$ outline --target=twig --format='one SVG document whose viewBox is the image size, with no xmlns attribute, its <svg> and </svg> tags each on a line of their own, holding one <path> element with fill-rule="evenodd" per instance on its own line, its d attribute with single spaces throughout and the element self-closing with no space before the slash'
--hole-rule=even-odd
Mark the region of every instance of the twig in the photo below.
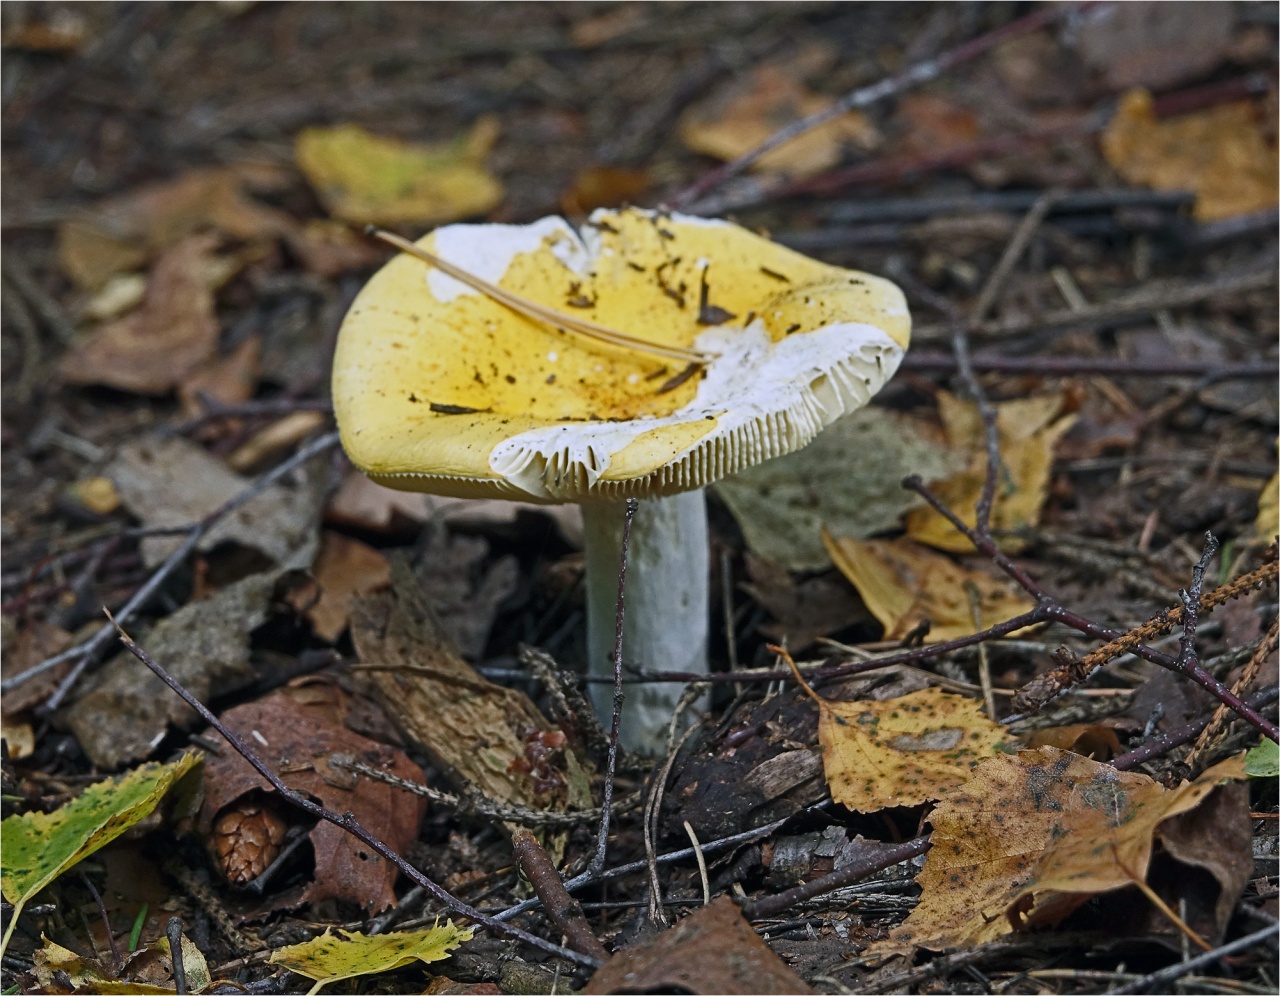
<svg viewBox="0 0 1280 996">
<path fill-rule="evenodd" d="M 729 179 L 740 174 L 767 153 L 801 135 L 852 110 L 863 108 L 935 78 L 1008 40 L 1033 32 L 1078 8 L 1075 4 L 1057 8 L 1044 8 L 970 40 L 941 55 L 913 65 L 901 73 L 846 94 L 821 111 L 792 122 L 777 131 L 756 147 L 709 173 L 673 197 L 670 203 L 675 209 L 687 208 Z"/>
<path fill-rule="evenodd" d="M 1275 652 L 1280 637 L 1279 620 L 1273 619 L 1267 632 L 1250 657 L 1236 683 L 1231 687 L 1234 694 L 1243 695 L 1248 691 L 1265 661 Z M 1220 739 L 1230 711 L 1224 706 L 1219 706 L 1208 724 L 1187 756 L 1185 762 L 1191 770 L 1195 770 L 1201 757 Z"/>
<path fill-rule="evenodd" d="M 703 906 L 708 905 L 711 900 L 707 866 L 700 842 L 689 820 L 683 820 L 683 826 L 694 850 L 701 880 L 703 895 Z"/>
<path fill-rule="evenodd" d="M 931 845 L 928 835 L 923 835 L 901 844 L 880 849 L 860 860 L 846 865 L 835 871 L 783 892 L 744 904 L 742 911 L 746 919 L 758 919 L 776 914 L 799 902 L 811 899 L 822 894 L 857 883 L 877 872 L 925 853 Z"/>
<path fill-rule="evenodd" d="M 190 528 L 185 540 L 164 562 L 115 615 L 122 625 L 148 604 L 173 572 L 182 564 L 212 527 L 223 518 L 254 498 L 273 484 L 315 456 L 330 449 L 338 443 L 338 435 L 335 431 L 315 439 L 293 456 L 268 472 Z M 86 642 L 47 659 L 0 683 L 0 691 L 8 691 L 65 662 L 73 660 L 77 662 L 45 703 L 45 710 L 55 710 L 74 686 L 83 673 L 111 641 L 114 627 L 107 624 Z"/>
<path fill-rule="evenodd" d="M 169 944 L 174 983 L 177 996 L 186 996 L 188 989 L 182 946 L 183 932 L 183 921 L 178 917 L 172 917 L 167 921 L 166 934 Z"/>
<path fill-rule="evenodd" d="M 984 321 L 987 317 L 1028 245 L 1045 218 L 1061 195 L 1061 191 L 1054 189 L 1041 194 L 1022 219 L 996 265 L 982 288 L 970 314 L 970 322 L 976 325 Z"/>
<path fill-rule="evenodd" d="M 609 960 L 609 953 L 590 929 L 578 901 L 569 895 L 551 859 L 533 834 L 525 828 L 516 828 L 512 834 L 513 851 L 520 867 L 541 900 L 548 916 L 574 949 L 601 961 Z"/>
<path fill-rule="evenodd" d="M 460 796 L 400 777 L 372 765 L 367 764 L 348 754 L 333 754 L 328 761 L 331 766 L 355 772 L 451 808 L 463 816 L 477 816 L 527 827 L 550 829 L 564 829 L 600 819 L 603 811 L 599 808 L 562 812 L 541 811 L 510 804 L 502 804 L 470 792 Z M 641 797 L 639 791 L 613 802 L 614 813 L 625 812 L 638 804 Z"/>
<path fill-rule="evenodd" d="M 657 872 L 656 850 L 654 841 L 657 835 L 657 820 L 665 790 L 666 783 L 678 754 L 693 732 L 698 728 L 696 724 L 689 727 L 680 738 L 679 742 L 670 746 L 663 764 L 655 775 L 646 802 L 643 814 L 643 837 L 649 885 L 649 902 L 648 911 L 650 920 L 665 927 L 668 923 L 663 906 L 660 881 Z"/>
<path fill-rule="evenodd" d="M 113 961 L 113 971 L 118 973 L 123 965 L 118 946 L 105 904 L 98 889 L 94 885 L 87 875 L 82 871 L 80 875 L 81 880 L 90 893 L 96 904 L 104 927 Z"/>
<path fill-rule="evenodd" d="M 1014 357 L 979 353 L 969 358 L 974 371 L 1014 374 L 1032 373 L 1053 376 L 1077 376 L 1099 374 L 1115 377 L 1194 377 L 1206 384 L 1237 379 L 1268 379 L 1276 376 L 1275 364 L 1264 363 L 1239 363 L 1214 366 L 1198 361 L 1178 361 L 1156 362 L 1127 361 L 1116 358 L 1068 357 Z M 900 367 L 905 370 L 946 373 L 958 369 L 958 361 L 954 354 L 923 352 L 907 352 Z"/>
<path fill-rule="evenodd" d="M 7 253 L 0 266 L 4 275 L 39 318 L 41 322 L 54 336 L 63 347 L 68 347 L 74 342 L 76 334 L 73 326 L 60 306 L 35 279 L 14 253 Z"/>
<path fill-rule="evenodd" d="M 1183 608 L 1183 630 L 1179 646 L 1178 666 L 1186 670 L 1200 662 L 1195 647 L 1195 636 L 1198 625 L 1200 605 L 1203 594 L 1204 575 L 1208 565 L 1216 554 L 1220 545 L 1216 537 L 1211 532 L 1206 534 L 1205 547 L 1199 560 L 1192 570 L 1192 578 L 1190 586 L 1179 593 Z"/>
<path fill-rule="evenodd" d="M 1120 770 L 1131 770 L 1146 762 L 1159 757 L 1194 738 L 1212 722 L 1212 716 L 1205 716 L 1160 735 L 1133 749 L 1112 759 L 1110 764 Z M 1247 700 L 1249 707 L 1260 711 L 1280 698 L 1280 686 L 1273 684 L 1258 691 Z"/>
<path fill-rule="evenodd" d="M 210 710 L 175 679 L 142 648 L 112 618 L 112 625 L 124 646 L 223 737 L 275 790 L 283 800 L 314 817 L 324 820 L 348 832 L 396 866 L 407 877 L 448 908 L 490 929 L 522 941 L 548 953 L 591 967 L 600 965 L 597 959 L 568 949 L 498 920 L 458 899 L 429 878 L 360 824 L 350 812 L 338 814 L 289 788 L 240 736 L 227 728 Z"/>
<path fill-rule="evenodd" d="M 1190 959 L 1180 962 L 1108 991 L 1108 995 L 1131 994 L 1141 993 L 1164 986 L 1189 973 L 1218 961 L 1227 956 L 1265 942 L 1280 931 L 1280 924 L 1270 924 L 1260 930 Z"/>
<path fill-rule="evenodd" d="M 637 499 L 627 499 L 622 533 L 615 620 L 615 639 L 613 651 L 614 677 L 614 690 L 608 754 L 602 796 L 602 811 L 595 853 L 586 870 L 572 881 L 595 876 L 603 868 L 606 854 L 619 746 L 620 721 L 624 697 L 622 679 L 622 653 L 625 611 L 625 586 L 631 528 L 638 506 Z"/>
</svg>

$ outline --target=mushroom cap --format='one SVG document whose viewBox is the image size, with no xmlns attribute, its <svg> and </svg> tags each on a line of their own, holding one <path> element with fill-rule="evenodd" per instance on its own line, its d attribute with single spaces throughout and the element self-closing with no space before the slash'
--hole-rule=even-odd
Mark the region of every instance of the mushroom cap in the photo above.
<svg viewBox="0 0 1280 996">
<path fill-rule="evenodd" d="M 895 371 L 909 341 L 910 319 L 901 290 L 882 278 L 814 261 L 730 223 L 636 209 L 595 212 L 579 234 L 557 216 L 524 225 L 450 225 L 425 236 L 418 245 L 474 275 L 548 307 L 651 342 L 697 350 L 714 358 L 700 368 L 543 326 L 408 254 L 395 257 L 360 291 L 341 327 L 334 360 L 333 399 L 343 446 L 354 463 L 376 482 L 395 488 L 466 497 L 502 497 L 550 503 L 662 496 L 695 489 L 747 467 L 802 447 L 839 416 L 863 406 Z"/>
</svg>

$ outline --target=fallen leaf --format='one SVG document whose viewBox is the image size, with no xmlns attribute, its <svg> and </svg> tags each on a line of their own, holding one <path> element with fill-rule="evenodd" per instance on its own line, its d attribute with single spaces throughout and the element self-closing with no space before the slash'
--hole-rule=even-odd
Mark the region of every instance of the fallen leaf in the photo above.
<svg viewBox="0 0 1280 996">
<path fill-rule="evenodd" d="M 35 665 L 66 650 L 74 641 L 71 633 L 53 624 L 34 619 L 26 620 L 20 630 L 10 625 L 11 617 L 5 617 L 4 640 L 2 658 L 6 680 L 15 677 Z M 0 712 L 8 719 L 41 703 L 49 696 L 71 666 L 70 662 L 18 685 L 0 697 Z"/>
<path fill-rule="evenodd" d="M 0 735 L 3 739 L 5 747 L 5 757 L 9 760 L 18 760 L 29 756 L 35 752 L 35 735 L 33 727 L 29 723 L 21 722 L 14 722 L 4 719 L 0 724 Z"/>
<path fill-rule="evenodd" d="M 215 696 L 244 689 L 258 678 L 249 656 L 250 633 L 266 621 L 278 574 L 274 571 L 249 576 L 206 599 L 188 604 L 157 623 L 137 641 L 200 701 L 207 703 Z M 88 757 L 98 767 L 111 768 L 148 756 L 172 727 L 188 730 L 200 722 L 198 715 L 168 690 L 162 681 L 127 652 L 122 652 L 82 682 L 82 692 L 72 704 L 60 711 L 57 718 L 73 732 Z"/>
<path fill-rule="evenodd" d="M 585 215 L 600 207 L 617 207 L 632 203 L 649 189 L 651 180 L 647 171 L 631 170 L 609 166 L 591 166 L 583 169 L 578 173 L 570 187 L 560 197 L 560 209 L 567 215 Z"/>
<path fill-rule="evenodd" d="M 884 639 L 901 640 L 927 620 L 926 642 L 940 642 L 971 634 L 1035 608 L 1035 602 L 1007 579 L 988 572 L 985 566 L 966 566 L 902 536 L 893 540 L 860 540 L 823 534 L 832 561 L 857 590 L 869 610 L 885 628 Z M 970 593 L 976 593 L 978 605 L 977 622 Z"/>
<path fill-rule="evenodd" d="M 681 140 L 692 151 L 729 161 L 757 146 L 784 125 L 832 106 L 832 99 L 811 92 L 781 66 L 764 64 L 736 85 L 685 112 L 678 123 Z M 838 164 L 847 144 L 867 151 L 879 145 L 880 136 L 872 121 L 860 112 L 850 111 L 805 133 L 764 155 L 750 167 L 757 172 L 783 173 L 795 178 L 811 176 Z"/>
<path fill-rule="evenodd" d="M 145 296 L 147 284 L 145 276 L 137 273 L 124 273 L 110 277 L 102 287 L 85 305 L 82 312 L 84 317 L 97 321 L 105 321 L 118 317 L 138 306 Z"/>
<path fill-rule="evenodd" d="M 862 538 L 897 526 L 901 514 L 922 504 L 920 497 L 900 486 L 903 477 L 914 473 L 929 481 L 964 468 L 968 457 L 944 445 L 933 428 L 912 417 L 869 406 L 836 421 L 805 448 L 762 463 L 712 485 L 742 529 L 749 549 L 760 557 L 792 571 L 821 569 L 831 563 L 820 533 L 824 525 L 836 535 Z"/>
<path fill-rule="evenodd" d="M 254 334 L 247 337 L 227 354 L 213 357 L 182 379 L 178 391 L 184 418 L 193 418 L 205 411 L 204 397 L 224 405 L 233 405 L 247 401 L 252 397 L 257 386 L 262 352 L 262 337 Z"/>
<path fill-rule="evenodd" d="M 126 509 L 148 527 L 159 528 L 186 526 L 198 521 L 251 486 L 252 479 L 236 474 L 198 445 L 177 436 L 164 439 L 140 439 L 123 445 L 105 472 L 114 484 Z M 205 552 L 229 541 L 257 551 L 280 567 L 307 568 L 317 548 L 316 522 L 324 495 L 323 467 L 298 473 L 291 486 L 281 483 L 272 486 L 214 524 L 198 545 Z M 181 537 L 145 537 L 140 544 L 146 566 L 160 564 L 182 541 Z"/>
<path fill-rule="evenodd" d="M 472 938 L 474 929 L 455 926 L 450 919 L 445 925 L 417 931 L 390 932 L 372 936 L 339 929 L 340 937 L 327 933 L 306 942 L 281 948 L 271 954 L 269 962 L 316 981 L 308 996 L 329 983 L 389 971 L 418 962 L 429 963 L 446 959 L 456 947 Z"/>
<path fill-rule="evenodd" d="M 777 621 L 759 626 L 759 630 L 776 643 L 784 642 L 793 653 L 803 652 L 819 637 L 866 619 L 866 613 L 846 584 L 831 572 L 801 581 L 796 580 L 785 569 L 748 553 L 745 559 L 750 581 L 741 587 L 770 613 Z"/>
<path fill-rule="evenodd" d="M 103 287 L 112 276 L 135 270 L 184 238 L 203 229 L 212 228 L 232 238 L 245 241 L 286 235 L 296 226 L 291 217 L 256 201 L 247 195 L 246 189 L 277 189 L 288 180 L 287 174 L 275 166 L 247 163 L 232 167 L 192 170 L 172 180 L 150 185 L 123 196 L 107 200 L 63 223 L 58 230 L 59 264 L 80 288 L 94 290 Z"/>
<path fill-rule="evenodd" d="M 1276 145 L 1263 134 L 1264 119 L 1250 102 L 1224 104 L 1167 120 L 1156 119 L 1151 95 L 1142 89 L 1126 92 L 1115 115 L 1099 139 L 1104 158 L 1127 183 L 1144 185 L 1160 190 L 1192 190 L 1197 195 L 1193 215 L 1203 222 L 1275 208 L 1279 200 L 1277 178 L 1280 174 Z"/>
<path fill-rule="evenodd" d="M 498 120 L 491 116 L 478 119 L 468 134 L 444 145 L 418 145 L 378 136 L 354 124 L 305 129 L 296 138 L 295 153 L 298 165 L 331 214 L 354 223 L 435 225 L 488 212 L 504 197 L 500 182 L 484 167 L 484 159 L 497 139 Z"/>
<path fill-rule="evenodd" d="M 981 701 L 933 688 L 928 688 L 884 701 L 848 701 L 821 700 L 818 733 L 823 750 L 823 764 L 832 799 L 854 811 L 868 813 L 891 807 L 910 806 L 936 799 L 968 781 L 981 760 L 999 753 L 1010 740 L 1007 730 L 985 717 Z"/>
<path fill-rule="evenodd" d="M 213 290 L 230 275 L 228 259 L 214 254 L 217 239 L 210 236 L 194 236 L 173 246 L 158 261 L 148 281 L 144 300 L 138 309 L 99 328 L 89 340 L 72 348 L 58 364 L 61 378 L 69 384 L 101 384 L 137 393 L 163 394 L 176 388 L 188 374 L 215 355 L 219 330 L 214 307 Z"/>
<path fill-rule="evenodd" d="M 118 780 L 95 783 L 67 804 L 50 813 L 30 813 L 9 817 L 0 824 L 0 845 L 5 853 L 0 883 L 4 898 L 14 907 L 0 950 L 6 949 L 24 904 L 55 878 L 108 843 L 152 813 L 166 792 L 200 762 L 199 754 L 189 752 L 171 764 L 144 764 Z"/>
<path fill-rule="evenodd" d="M 970 110 L 939 94 L 909 94 L 900 99 L 896 112 L 904 131 L 901 152 L 920 155 L 937 155 L 954 148 L 970 145 L 982 137 L 982 127 L 976 115 Z"/>
<path fill-rule="evenodd" d="M 651 940 L 622 949 L 597 971 L 582 992 L 589 994 L 636 992 L 684 992 L 696 994 L 809 994 L 815 991 L 794 973 L 754 931 L 731 898 L 722 895 Z"/>
<path fill-rule="evenodd" d="M 306 612 L 316 636 L 331 643 L 346 629 L 351 610 L 353 596 L 366 595 L 387 586 L 390 581 L 389 565 L 385 557 L 374 548 L 338 533 L 326 530 L 322 533 L 320 549 L 311 572 L 321 587 L 320 599 Z"/>
<path fill-rule="evenodd" d="M 1280 534 L 1280 476 L 1273 474 L 1272 478 L 1265 484 L 1259 494 L 1254 529 L 1255 538 L 1269 543 Z"/>
<path fill-rule="evenodd" d="M 19 21 L 5 28 L 3 35 L 3 46 L 7 48 L 20 48 L 32 51 L 69 54 L 79 52 L 90 38 L 90 25 L 83 12 L 73 8 L 54 7 L 16 15 Z M 38 11 L 37 17 L 31 16 Z"/>
<path fill-rule="evenodd" d="M 1195 780 L 1169 791 L 1143 774 L 1125 772 L 1049 746 L 982 761 L 967 784 L 941 800 L 931 815 L 933 844 L 917 882 L 922 886 L 921 902 L 899 929 L 877 947 L 882 951 L 918 946 L 934 950 L 981 945 L 1016 930 L 1055 924 L 1096 894 L 1123 888 L 1146 878 L 1155 842 L 1165 820 L 1198 807 L 1224 782 L 1245 776 L 1241 757 L 1225 761 Z"/>
<path fill-rule="evenodd" d="M 997 428 L 1001 461 L 990 519 L 992 529 L 1011 531 L 1036 525 L 1048 493 L 1055 445 L 1075 422 L 1074 414 L 1056 418 L 1064 403 L 1063 395 L 1048 395 L 1005 402 L 997 405 Z M 976 521 L 976 505 L 985 481 L 987 463 L 984 428 L 976 405 L 939 391 L 939 409 L 951 446 L 970 455 L 969 468 L 929 484 L 935 496 L 971 527 Z M 962 553 L 972 551 L 972 544 L 939 513 L 925 506 L 906 514 L 907 536 L 943 550 Z M 1005 549 L 1016 549 L 1016 543 L 1005 542 Z"/>
<path fill-rule="evenodd" d="M 226 458 L 227 465 L 233 470 L 242 473 L 248 473 L 262 466 L 296 445 L 326 423 L 328 415 L 322 412 L 302 410 L 290 413 L 272 422 L 254 434 Z"/>
<path fill-rule="evenodd" d="M 438 524 L 429 529 L 419 563 L 422 588 L 446 635 L 465 658 L 481 659 L 500 605 L 515 591 L 519 581 L 519 566 L 515 558 L 509 554 L 489 561 L 489 542 L 482 537 L 458 535 Z"/>
<path fill-rule="evenodd" d="M 111 480 L 100 475 L 76 481 L 67 486 L 63 493 L 66 498 L 75 505 L 93 514 L 102 516 L 109 515 L 120 507 L 120 498 Z"/>
<path fill-rule="evenodd" d="M 1273 779 L 1280 776 L 1280 748 L 1275 741 L 1265 737 L 1261 744 L 1249 750 L 1245 756 L 1245 773 L 1252 778 L 1269 778 Z"/>
<path fill-rule="evenodd" d="M 1232 43 L 1236 18 L 1233 9 L 1201 6 L 1171 8 L 1163 3 L 1138 1 L 1084 10 L 1071 35 L 1071 40 L 1088 68 L 1100 75 L 1107 90 L 1115 91 L 1141 86 L 1164 90 L 1203 75 L 1223 61 Z"/>
<path fill-rule="evenodd" d="M 84 957 L 51 941 L 42 934 L 43 945 L 34 951 L 32 973 L 44 989 L 60 993 L 68 980 L 76 991 L 106 994 L 175 994 L 173 965 L 169 940 L 164 936 L 128 955 L 117 973 L 97 960 Z M 200 993 L 212 983 L 212 977 L 204 956 L 190 939 L 183 934 L 181 940 L 182 961 L 189 993 Z"/>
<path fill-rule="evenodd" d="M 1106 762 L 1123 751 L 1114 728 L 1098 724 L 1077 724 L 1036 730 L 1023 738 L 1028 748 L 1049 746 L 1082 755 L 1098 761 Z"/>
<path fill-rule="evenodd" d="M 407 562 L 397 557 L 392 560 L 392 591 L 356 599 L 351 622 L 352 637 L 360 662 L 378 667 L 362 672 L 393 722 L 459 786 L 470 786 L 489 798 L 540 810 L 591 807 L 592 801 L 585 775 L 572 751 L 560 752 L 537 765 L 530 763 L 530 737 L 556 730 L 524 693 L 488 682 L 458 655 Z"/>
<path fill-rule="evenodd" d="M 400 854 L 416 839 L 426 800 L 383 782 L 359 777 L 329 765 L 334 754 L 352 755 L 407 780 L 424 784 L 423 772 L 400 751 L 354 733 L 340 723 L 346 708 L 346 696 L 337 686 L 304 677 L 259 700 L 229 709 L 220 717 L 226 728 L 246 739 L 291 789 L 319 800 L 331 810 L 352 813 L 358 822 Z M 394 885 L 399 869 L 342 829 L 322 820 L 309 832 L 315 856 L 315 874 L 303 897 L 313 903 L 329 898 L 352 901 L 368 916 L 395 903 Z M 205 774 L 205 794 L 199 818 L 200 831 L 208 838 L 221 814 L 246 794 L 262 792 L 270 800 L 275 792 L 228 744 L 219 755 L 207 759 Z"/>
</svg>

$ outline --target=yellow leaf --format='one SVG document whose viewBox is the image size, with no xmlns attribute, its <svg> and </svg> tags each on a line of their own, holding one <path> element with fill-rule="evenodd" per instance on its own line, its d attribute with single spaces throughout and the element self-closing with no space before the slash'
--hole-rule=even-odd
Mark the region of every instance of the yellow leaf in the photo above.
<svg viewBox="0 0 1280 996">
<path fill-rule="evenodd" d="M 1194 214 L 1198 220 L 1215 220 L 1268 209 L 1277 206 L 1277 150 L 1273 140 L 1269 141 L 1262 130 L 1266 119 L 1248 102 L 1225 104 L 1166 120 L 1156 120 L 1151 95 L 1142 89 L 1126 92 L 1116 113 L 1101 137 L 1101 149 L 1108 163 L 1129 183 L 1142 184 L 1161 190 L 1193 190 L 1196 194 Z"/>
<path fill-rule="evenodd" d="M 870 611 L 885 628 L 885 640 L 901 639 L 927 619 L 930 625 L 925 641 L 939 642 L 977 633 L 969 591 L 976 590 L 982 629 L 1031 610 L 1035 602 L 1007 581 L 980 570 L 969 569 L 904 537 L 889 541 L 875 540 L 861 541 L 850 537 L 834 538 L 824 530 L 823 540 L 833 562 L 858 591 Z"/>
<path fill-rule="evenodd" d="M 981 760 L 998 753 L 1010 736 L 1004 728 L 984 717 L 981 702 L 932 687 L 884 701 L 822 701 L 818 729 L 826 776 L 833 800 L 855 811 L 867 813 L 891 807 L 910 806 L 934 799 L 966 782 Z"/>
<path fill-rule="evenodd" d="M 1054 419 L 1063 404 L 1062 395 L 1049 395 L 1003 403 L 997 406 L 997 428 L 1002 466 L 992 507 L 991 527 L 998 530 L 1014 530 L 1037 524 L 1048 491 L 1055 444 L 1075 422 L 1074 414 Z M 976 506 L 985 481 L 987 463 L 984 430 L 976 405 L 942 392 L 939 396 L 939 410 L 951 444 L 972 454 L 969 468 L 929 485 L 936 496 L 970 526 L 976 524 Z M 941 515 L 927 506 L 910 511 L 906 518 L 907 534 L 912 538 L 944 550 L 963 553 L 972 550 L 972 544 Z"/>
<path fill-rule="evenodd" d="M 396 224 L 437 224 L 486 213 L 499 203 L 504 195 L 500 182 L 485 167 L 483 161 L 496 139 L 498 126 L 494 117 L 482 117 L 467 135 L 445 144 L 431 146 L 406 143 L 396 139 L 377 136 L 354 124 L 306 129 L 297 136 L 294 154 L 302 171 L 331 214 L 355 223 Z"/>
<path fill-rule="evenodd" d="M 171 764 L 145 763 L 117 781 L 108 780 L 91 786 L 75 799 L 51 813 L 29 813 L 6 818 L 0 826 L 0 843 L 5 857 L 0 885 L 3 895 L 15 908 L 0 947 L 0 953 L 6 947 L 25 903 L 60 874 L 116 838 L 151 813 L 168 790 L 199 763 L 199 755 L 190 752 Z"/>
<path fill-rule="evenodd" d="M 1242 756 L 1223 762 L 1193 781 L 1169 791 L 1145 775 L 1124 772 L 1052 746 L 984 760 L 966 786 L 942 800 L 932 813 L 932 846 L 918 881 L 923 890 L 920 905 L 880 948 L 885 951 L 913 947 L 936 949 L 980 945 L 1021 928 L 1057 923 L 1094 894 L 1125 887 L 1145 878 L 1161 822 L 1198 806 L 1220 783 L 1245 778 Z"/>
<path fill-rule="evenodd" d="M 336 981 L 394 970 L 417 961 L 432 962 L 442 960 L 463 942 L 471 939 L 474 929 L 456 927 L 450 919 L 445 925 L 419 931 L 393 932 L 372 936 L 340 930 L 341 937 L 326 933 L 307 942 L 282 948 L 273 953 L 269 961 L 316 981 L 309 993 L 316 993 L 323 985 Z"/>
<path fill-rule="evenodd" d="M 1266 483 L 1259 494 L 1258 507 L 1254 528 L 1256 537 L 1264 542 L 1271 542 L 1280 532 L 1280 481 L 1278 474 L 1273 474 L 1272 478 Z"/>
</svg>

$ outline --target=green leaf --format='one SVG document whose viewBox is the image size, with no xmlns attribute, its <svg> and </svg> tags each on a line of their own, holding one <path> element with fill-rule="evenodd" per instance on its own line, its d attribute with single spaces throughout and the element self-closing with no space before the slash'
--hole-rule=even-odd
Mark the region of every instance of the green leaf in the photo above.
<svg viewBox="0 0 1280 996">
<path fill-rule="evenodd" d="M 1264 738 L 1262 743 L 1248 751 L 1245 758 L 1245 771 L 1248 776 L 1258 778 L 1275 778 L 1280 775 L 1280 746 L 1274 741 Z"/>
<path fill-rule="evenodd" d="M 0 955 L 5 950 L 24 904 L 59 875 L 105 845 L 152 813 L 165 793 L 199 763 L 199 754 L 189 753 L 171 764 L 146 763 L 119 780 L 108 780 L 91 786 L 75 799 L 51 813 L 29 813 L 8 818 L 0 824 L 0 847 L 4 855 L 3 871 L 0 875 L 0 892 L 14 907 L 12 918 L 0 944 Z"/>
<path fill-rule="evenodd" d="M 282 948 L 272 954 L 269 962 L 316 981 L 309 993 L 316 993 L 324 984 L 354 977 L 385 972 L 410 964 L 414 961 L 432 962 L 444 959 L 459 945 L 473 936 L 473 929 L 456 927 L 450 919 L 446 924 L 422 931 L 394 932 L 371 936 L 340 930 L 343 938 L 326 933 L 307 942 Z"/>
</svg>

